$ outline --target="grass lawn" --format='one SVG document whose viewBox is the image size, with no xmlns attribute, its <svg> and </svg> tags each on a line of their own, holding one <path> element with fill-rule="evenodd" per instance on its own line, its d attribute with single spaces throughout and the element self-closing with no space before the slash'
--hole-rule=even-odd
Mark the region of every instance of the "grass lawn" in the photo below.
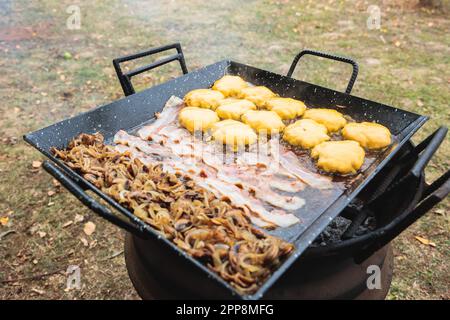
<svg viewBox="0 0 450 320">
<path fill-rule="evenodd" d="M 137 299 L 124 265 L 122 232 L 80 205 L 76 199 L 52 180 L 34 161 L 42 161 L 43 157 L 21 140 L 23 134 L 121 97 L 122 92 L 112 67 L 112 59 L 118 56 L 173 42 L 181 42 L 190 71 L 228 57 L 279 73 L 286 73 L 294 56 L 305 47 L 350 56 L 359 62 L 361 70 L 352 94 L 426 115 L 432 118 L 414 138 L 418 142 L 442 125 L 450 126 L 450 112 L 448 102 L 450 98 L 450 21 L 445 14 L 415 7 L 413 1 L 288 1 L 251 1 L 223 0 L 219 2 L 192 0 L 136 1 L 78 1 L 81 12 L 81 29 L 69 30 L 65 23 L 70 14 L 65 11 L 74 1 L 44 1 L 3 0 L 0 4 L 0 142 L 0 241 L 0 299 Z M 450 299 L 450 203 L 447 199 L 395 240 L 395 273 L 388 299 Z M 347 66 L 308 57 L 295 73 L 296 78 L 342 90 L 346 87 L 350 72 Z M 138 77 L 135 87 L 144 88 L 169 79 L 182 73 L 174 63 Z M 449 168 L 450 143 L 448 137 L 430 164 L 426 174 L 431 182 Z M 69 265 L 78 265 L 81 269 L 82 289 L 66 291 L 66 270 Z M 381 29 L 367 29 L 368 5 L 378 5 L 381 11 Z M 83 232 L 83 224 L 90 221 L 97 226 L 90 236 Z M 416 235 L 428 239 L 435 245 L 426 245 L 416 240 Z"/>
</svg>

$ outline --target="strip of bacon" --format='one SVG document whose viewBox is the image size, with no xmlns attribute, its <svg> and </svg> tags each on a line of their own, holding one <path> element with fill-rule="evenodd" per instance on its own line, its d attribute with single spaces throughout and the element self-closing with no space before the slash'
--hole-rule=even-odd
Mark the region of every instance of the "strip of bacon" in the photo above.
<svg viewBox="0 0 450 320">
<path fill-rule="evenodd" d="M 257 198 L 270 204 L 288 211 L 293 211 L 299 209 L 304 206 L 305 202 L 304 200 L 296 196 L 282 195 L 272 190 L 270 181 L 261 176 L 254 167 L 238 167 L 231 165 L 224 165 L 218 172 L 217 177 L 221 180 L 231 184 L 240 185 L 247 191 L 252 194 Z M 275 180 L 272 175 L 270 180 Z M 281 185 L 282 181 L 277 180 Z M 292 190 L 288 191 L 292 193 Z"/>
<path fill-rule="evenodd" d="M 165 126 L 176 121 L 179 112 L 184 105 L 183 100 L 172 95 L 165 105 L 164 110 L 160 113 L 155 113 L 156 120 L 149 125 L 142 127 L 138 132 L 139 137 L 145 140 L 149 140 L 153 139 L 152 135 L 154 135 Z"/>
<path fill-rule="evenodd" d="M 304 199 L 294 195 L 282 194 L 274 190 L 279 190 L 289 193 L 300 192 L 307 185 L 320 189 L 326 189 L 332 187 L 331 180 L 327 177 L 313 173 L 305 169 L 295 154 L 291 151 L 278 143 L 278 139 L 273 138 L 266 142 L 250 148 L 250 152 L 245 152 L 237 155 L 233 154 L 223 154 L 221 145 L 217 147 L 214 142 L 197 139 L 185 129 L 180 127 L 177 121 L 178 113 L 184 105 L 181 99 L 172 96 L 154 122 L 141 128 L 138 132 L 139 138 L 122 131 L 117 132 L 114 141 L 117 145 L 118 150 L 126 151 L 144 161 L 157 161 L 163 163 L 166 171 L 173 172 L 180 171 L 188 175 L 201 186 L 220 196 L 229 198 L 234 204 L 248 209 L 248 215 L 257 226 L 270 227 L 275 225 L 283 227 L 289 226 L 299 221 L 295 215 L 285 212 L 297 210 L 305 204 Z M 263 203 L 269 204 L 280 209 L 268 210 Z M 119 145 L 128 146 L 126 150 Z"/>
<path fill-rule="evenodd" d="M 304 168 L 296 155 L 292 151 L 288 150 L 283 150 L 284 152 L 280 154 L 280 159 L 279 159 L 281 166 L 282 166 L 291 173 L 310 186 L 317 189 L 329 189 L 334 187 L 331 182 L 331 178 L 310 172 L 305 169 Z"/>
<path fill-rule="evenodd" d="M 217 190 L 219 192 L 224 196 L 228 197 L 231 201 L 233 203 L 239 206 L 246 206 L 252 211 L 257 213 L 261 219 L 265 221 L 281 227 L 286 227 L 290 226 L 299 222 L 299 219 L 295 215 L 291 214 L 286 214 L 283 210 L 281 214 L 278 213 L 274 214 L 274 211 L 269 212 L 264 208 L 262 204 L 257 201 L 253 200 L 250 195 L 246 193 L 242 190 L 231 184 L 225 183 L 217 179 L 206 178 L 205 180 L 206 184 Z"/>
<path fill-rule="evenodd" d="M 275 215 L 265 209 L 262 203 L 253 197 L 245 190 L 243 190 L 232 184 L 219 180 L 215 171 L 198 161 L 191 162 L 181 158 L 171 153 L 167 152 L 166 147 L 153 143 L 149 143 L 127 133 L 123 131 L 120 131 L 115 135 L 114 142 L 119 144 L 115 149 L 121 152 L 127 152 L 145 162 L 162 160 L 154 156 L 165 155 L 163 160 L 164 170 L 170 172 L 180 171 L 189 176 L 197 183 L 216 194 L 229 198 L 234 205 L 247 207 L 250 211 L 251 215 L 249 217 L 255 225 L 262 227 L 272 227 L 275 225 L 283 227 L 289 226 L 300 221 L 292 214 L 280 214 L 279 212 Z M 125 149 L 123 145 L 128 146 Z"/>
<path fill-rule="evenodd" d="M 174 155 L 166 148 L 159 144 L 151 144 L 147 141 L 143 140 L 138 137 L 128 134 L 126 131 L 120 130 L 114 136 L 113 142 L 117 144 L 127 145 L 135 148 L 147 154 L 152 155 L 157 155 L 164 158 L 167 157 L 173 157 Z"/>
</svg>

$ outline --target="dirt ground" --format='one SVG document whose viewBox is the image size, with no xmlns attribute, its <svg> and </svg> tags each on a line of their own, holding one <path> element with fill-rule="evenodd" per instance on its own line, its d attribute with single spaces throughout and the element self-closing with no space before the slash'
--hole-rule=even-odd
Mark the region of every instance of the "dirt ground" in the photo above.
<svg viewBox="0 0 450 320">
<path fill-rule="evenodd" d="M 122 231 L 94 215 L 51 179 L 39 166 L 43 158 L 21 139 L 24 134 L 121 97 L 122 93 L 111 64 L 112 59 L 118 56 L 177 41 L 181 42 L 190 70 L 227 58 L 286 74 L 294 55 L 306 47 L 350 56 L 360 62 L 360 74 L 352 94 L 427 115 L 432 118 L 414 138 L 419 141 L 442 125 L 450 125 L 450 89 L 450 21 L 444 13 L 416 7 L 414 1 L 288 1 L 251 1 L 223 0 L 219 2 L 191 0 L 136 1 L 28 1 L 2 0 L 0 4 L 0 202 L 0 299 L 138 299 L 128 277 L 124 263 Z M 394 241 L 395 255 L 395 273 L 388 299 L 450 299 L 450 203 L 448 199 L 421 219 Z M 293 76 L 342 91 L 345 87 L 350 71 L 344 67 L 321 60 L 307 59 Z M 179 75 L 181 71 L 175 63 L 138 77 L 136 87 L 144 88 Z M 449 168 L 450 145 L 448 137 L 428 167 L 427 178 L 432 181 Z M 65 290 L 67 277 L 65 273 L 69 265 L 80 266 L 82 289 Z M 381 12 L 380 30 L 367 28 L 368 6 L 376 4 Z M 71 30 L 66 24 L 70 14 L 66 10 L 73 4 L 77 5 L 81 14 L 80 29 Z M 87 222 L 95 224 L 95 231 L 84 229 Z"/>
</svg>

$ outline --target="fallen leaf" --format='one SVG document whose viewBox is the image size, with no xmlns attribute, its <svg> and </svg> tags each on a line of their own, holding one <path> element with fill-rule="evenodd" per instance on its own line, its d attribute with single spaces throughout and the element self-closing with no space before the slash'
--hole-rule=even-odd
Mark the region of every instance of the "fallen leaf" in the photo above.
<svg viewBox="0 0 450 320">
<path fill-rule="evenodd" d="M 46 236 L 46 232 L 40 231 L 37 232 L 40 238 L 42 238 Z"/>
<path fill-rule="evenodd" d="M 82 215 L 76 214 L 74 220 L 75 223 L 82 222 L 84 220 L 84 216 Z"/>
<path fill-rule="evenodd" d="M 55 195 L 56 192 L 52 190 L 48 191 L 47 195 L 50 197 L 54 195 Z"/>
<path fill-rule="evenodd" d="M 433 212 L 439 215 L 445 215 L 445 210 L 443 209 L 438 209 Z"/>
<path fill-rule="evenodd" d="M 35 168 L 40 168 L 42 164 L 42 162 L 40 161 L 33 161 L 32 163 L 32 167 Z"/>
<path fill-rule="evenodd" d="M 38 231 L 40 227 L 40 225 L 39 224 L 36 224 L 32 225 L 29 229 L 30 234 L 32 234 L 32 235 Z"/>
<path fill-rule="evenodd" d="M 89 244 L 86 238 L 82 237 L 81 236 L 80 240 L 85 247 L 87 247 Z"/>
<path fill-rule="evenodd" d="M 9 217 L 8 217 L 4 216 L 6 217 L 1 217 L 0 219 L 0 223 L 2 226 L 6 226 L 6 225 L 9 221 Z"/>
<path fill-rule="evenodd" d="M 108 258 L 110 259 L 114 258 L 120 255 L 125 251 L 122 250 L 120 250 L 115 252 Z"/>
<path fill-rule="evenodd" d="M 89 245 L 89 249 L 91 249 L 95 247 L 96 247 L 97 243 L 97 240 L 93 240 Z"/>
<path fill-rule="evenodd" d="M 61 185 L 59 181 L 55 179 L 53 179 L 52 182 L 55 187 L 59 187 Z"/>
<path fill-rule="evenodd" d="M 2 139 L 3 142 L 10 145 L 13 145 L 17 143 L 17 138 L 13 136 L 9 136 L 11 137 L 6 137 Z M 4 159 L 6 159 L 6 156 L 4 156 Z"/>
<path fill-rule="evenodd" d="M 70 220 L 68 221 L 62 225 L 63 228 L 67 227 L 73 224 L 73 222 L 74 221 Z"/>
<path fill-rule="evenodd" d="M 43 295 L 45 292 L 46 291 L 35 288 L 33 288 L 30 290 L 40 295 Z"/>
<path fill-rule="evenodd" d="M 419 236 L 415 236 L 415 239 L 419 241 L 421 243 L 425 245 L 428 245 L 432 247 L 436 247 L 436 244 L 435 243 L 430 241 L 430 240 Z"/>
<path fill-rule="evenodd" d="M 89 236 L 92 235 L 96 228 L 96 225 L 92 222 L 88 221 L 90 222 L 85 223 L 84 228 L 83 230 L 85 234 Z"/>
</svg>

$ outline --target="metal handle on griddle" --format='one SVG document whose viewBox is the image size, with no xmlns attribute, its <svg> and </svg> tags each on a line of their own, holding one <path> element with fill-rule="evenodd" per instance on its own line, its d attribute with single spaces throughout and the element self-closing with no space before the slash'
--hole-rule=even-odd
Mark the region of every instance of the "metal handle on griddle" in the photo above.
<svg viewBox="0 0 450 320">
<path fill-rule="evenodd" d="M 353 71 L 352 69 L 352 74 L 346 89 L 345 93 L 350 94 L 354 84 L 358 75 L 359 67 L 356 61 L 350 58 L 335 55 L 318 51 L 310 50 L 303 50 L 295 57 L 287 74 L 288 77 L 292 77 L 292 75 L 300 58 L 306 55 L 312 55 L 333 60 L 346 63 L 352 65 Z"/>
<path fill-rule="evenodd" d="M 401 179 L 392 184 L 384 193 L 371 200 L 373 202 L 384 198 L 386 194 L 394 192 L 413 179 L 416 181 L 422 177 L 424 173 L 424 169 L 438 149 L 444 140 L 448 131 L 447 127 L 441 126 L 441 127 L 416 146 L 413 150 L 396 161 L 400 164 L 404 164 L 411 163 L 411 161 L 415 161 L 412 167 L 406 175 Z M 439 179 L 443 180 L 443 176 Z M 432 193 L 429 190 L 428 194 Z M 426 189 L 424 193 L 427 193 Z"/>
<path fill-rule="evenodd" d="M 387 244 L 394 239 L 408 227 L 425 214 L 434 206 L 448 196 L 450 192 L 450 169 L 421 192 L 415 198 L 405 211 L 383 227 L 374 232 L 376 240 L 359 254 L 355 259 L 358 262 L 364 261 L 368 257 L 374 252 Z M 424 181 L 424 169 L 445 138 L 448 130 L 446 127 L 441 127 L 414 148 L 414 150 L 398 160 L 400 163 L 411 161 L 416 155 L 418 157 L 412 168 L 404 178 L 387 190 L 375 200 L 382 201 L 389 193 L 394 194 L 406 184 L 414 183 L 418 179 Z"/>
<path fill-rule="evenodd" d="M 436 205 L 448 196 L 450 192 L 450 170 L 443 175 L 448 178 L 444 181 L 440 181 L 439 186 L 435 185 L 436 190 L 429 195 L 423 200 L 413 209 L 401 215 L 384 227 L 378 230 L 377 232 L 379 236 L 376 241 L 375 241 L 355 257 L 355 261 L 359 263 L 365 260 L 375 252 L 389 243 L 399 235 L 412 224 L 424 215 Z M 433 184 L 437 183 L 439 181 L 435 181 Z"/>
<path fill-rule="evenodd" d="M 351 224 L 343 234 L 342 239 L 351 239 L 360 226 L 373 211 L 369 208 L 373 203 L 382 201 L 390 194 L 394 194 L 404 186 L 409 184 L 414 183 L 422 178 L 423 172 L 426 166 L 441 144 L 444 140 L 448 130 L 447 128 L 442 126 L 432 134 L 416 146 L 413 150 L 396 160 L 391 171 L 386 176 L 386 177 L 366 202 L 364 207 L 356 216 Z M 433 184 L 426 189 L 421 199 L 417 199 L 417 201 L 422 200 L 438 188 Z M 399 180 L 397 175 L 408 165 L 413 167 Z M 436 185 L 445 180 L 447 180 L 445 175 L 436 181 Z M 413 165 L 411 161 L 415 161 Z"/>
<path fill-rule="evenodd" d="M 87 194 L 83 188 L 71 179 L 59 168 L 54 164 L 48 161 L 44 161 L 43 166 L 44 169 L 57 180 L 70 192 L 76 197 L 87 207 L 103 218 L 119 227 L 124 229 L 138 236 L 143 237 L 144 235 L 143 231 L 136 226 L 118 217 L 105 207 L 99 203 Z"/>
<path fill-rule="evenodd" d="M 418 177 L 424 169 L 428 163 L 443 141 L 448 131 L 448 129 L 442 126 L 436 131 L 426 139 L 418 145 L 415 149 L 418 153 L 423 152 L 421 156 L 416 163 L 411 171 L 414 176 Z"/>
<path fill-rule="evenodd" d="M 122 87 L 124 94 L 128 96 L 135 93 L 134 87 L 131 82 L 131 77 L 155 68 L 166 64 L 173 61 L 178 60 L 180 64 L 183 74 L 187 74 L 188 72 L 183 54 L 180 43 L 172 44 L 155 48 L 134 54 L 121 57 L 117 58 L 113 60 L 113 64 L 118 78 Z M 177 53 L 168 57 L 162 59 L 128 72 L 124 73 L 120 67 L 120 63 L 136 59 L 166 51 L 172 49 L 176 49 Z"/>
</svg>

